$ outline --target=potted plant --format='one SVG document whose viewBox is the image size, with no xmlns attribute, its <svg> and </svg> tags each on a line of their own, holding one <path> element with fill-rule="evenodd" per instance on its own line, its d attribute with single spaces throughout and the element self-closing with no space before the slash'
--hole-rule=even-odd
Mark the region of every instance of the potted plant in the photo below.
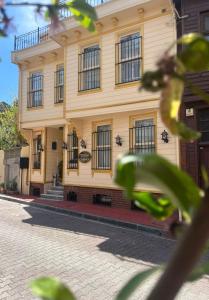
<svg viewBox="0 0 209 300">
<path fill-rule="evenodd" d="M 5 183 L 3 182 L 1 183 L 0 184 L 0 193 L 4 193 L 5 191 Z"/>
</svg>

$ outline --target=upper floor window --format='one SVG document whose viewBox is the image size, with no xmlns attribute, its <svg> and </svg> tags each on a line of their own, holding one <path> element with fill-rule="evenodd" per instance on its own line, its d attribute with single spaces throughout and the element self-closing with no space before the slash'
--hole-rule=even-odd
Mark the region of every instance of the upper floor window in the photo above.
<svg viewBox="0 0 209 300">
<path fill-rule="evenodd" d="M 41 141 L 41 135 L 38 135 L 37 137 L 33 139 L 33 169 L 41 169 L 41 150 L 42 146 Z"/>
<path fill-rule="evenodd" d="M 35 107 L 42 106 L 43 88 L 43 77 L 42 72 L 38 71 L 31 73 L 30 77 L 28 79 L 28 107 Z"/>
<path fill-rule="evenodd" d="M 59 103 L 63 102 L 64 98 L 64 65 L 62 64 L 57 66 L 57 69 L 55 73 L 55 103 Z"/>
<path fill-rule="evenodd" d="M 68 169 L 78 169 L 78 139 L 77 134 L 75 130 L 73 130 L 68 136 Z"/>
<path fill-rule="evenodd" d="M 140 79 L 141 75 L 141 37 L 139 33 L 135 33 L 125 36 L 121 37 L 120 42 L 116 44 L 116 84 L 118 84 L 136 81 Z"/>
<path fill-rule="evenodd" d="M 154 119 L 152 118 L 148 118 L 150 119 L 135 120 L 133 126 L 134 124 L 133 128 L 130 128 L 129 138 L 130 142 L 130 151 L 131 153 L 140 154 L 150 153 L 155 152 L 155 130 Z"/>
<path fill-rule="evenodd" d="M 95 170 L 111 170 L 112 160 L 112 149 L 111 145 L 112 137 L 111 125 L 100 125 L 102 126 L 97 126 L 97 127 L 96 131 L 92 133 L 92 169 Z"/>
<path fill-rule="evenodd" d="M 208 40 L 209 38 L 209 11 L 201 13 L 200 17 L 201 21 L 201 32 Z"/>
<path fill-rule="evenodd" d="M 84 91 L 99 88 L 100 86 L 100 50 L 99 45 L 95 45 L 84 49 L 82 53 L 80 54 L 79 55 L 79 72 L 78 76 L 79 78 L 79 82 L 78 87 L 79 91 Z"/>
</svg>

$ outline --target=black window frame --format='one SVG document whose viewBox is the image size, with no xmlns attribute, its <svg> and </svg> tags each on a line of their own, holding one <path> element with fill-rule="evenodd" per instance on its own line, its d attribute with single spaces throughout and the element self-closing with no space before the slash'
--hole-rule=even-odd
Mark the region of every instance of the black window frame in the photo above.
<svg viewBox="0 0 209 300">
<path fill-rule="evenodd" d="M 209 9 L 208 11 L 200 12 L 200 30 L 203 35 L 209 38 L 209 29 L 207 30 L 205 30 L 204 22 L 204 18 L 207 17 L 209 18 Z"/>
<path fill-rule="evenodd" d="M 64 65 L 58 65 L 54 75 L 54 102 L 55 104 L 59 103 L 63 103 L 64 101 L 64 69 Z M 61 93 L 63 96 L 63 97 L 60 97 Z"/>
<path fill-rule="evenodd" d="M 42 72 L 40 71 L 36 71 L 32 73 L 31 73 L 29 78 L 28 79 L 28 92 L 27 107 L 30 108 L 42 107 L 43 103 L 43 82 L 44 78 Z"/>
<path fill-rule="evenodd" d="M 102 124 L 97 126 L 96 131 L 92 131 L 92 170 L 95 171 L 111 171 L 112 169 L 112 125 L 110 124 Z M 99 130 L 100 127 L 104 127 L 105 126 L 109 126 L 110 129 L 106 130 Z"/>
<path fill-rule="evenodd" d="M 101 87 L 101 74 L 100 76 L 101 70 L 101 50 L 98 43 L 93 46 L 87 47 L 83 49 L 83 52 L 78 55 L 78 91 L 80 92 L 98 89 Z M 89 63 L 87 63 L 87 62 L 89 58 Z"/>
<path fill-rule="evenodd" d="M 68 134 L 67 145 L 67 169 L 70 170 L 78 170 L 79 166 L 78 157 L 79 146 L 78 141 L 78 137 L 76 131 L 77 130 L 73 130 L 72 132 Z"/>
<path fill-rule="evenodd" d="M 138 81 L 141 79 L 142 67 L 142 37 L 139 32 L 137 32 L 124 36 L 122 36 L 120 42 L 116 43 L 115 46 L 115 84 L 117 85 L 129 83 Z M 123 57 L 123 50 L 122 50 L 124 46 L 128 48 L 124 50 L 127 54 L 127 58 Z M 136 69 L 138 73 L 138 76 L 134 76 L 135 69 L 134 71 L 135 66 L 139 66 Z M 135 35 L 139 35 L 133 38 L 131 37 Z M 133 55 L 135 54 L 138 49 L 138 53 L 139 54 Z M 137 47 L 137 43 L 134 42 L 138 42 L 138 48 Z M 131 72 L 131 76 L 129 76 L 130 74 Z"/>
<path fill-rule="evenodd" d="M 36 170 L 40 170 L 41 168 L 41 153 L 42 141 L 42 137 L 41 135 L 42 134 L 38 135 L 33 139 L 33 169 Z"/>
<path fill-rule="evenodd" d="M 156 152 L 156 126 L 154 122 L 154 118 L 150 117 L 148 118 L 138 119 L 134 120 L 134 126 L 131 128 L 129 128 L 129 152 L 133 154 L 145 154 L 152 153 Z M 146 121 L 148 120 L 152 120 L 153 125 L 144 125 L 138 126 L 137 127 L 136 122 L 141 122 Z"/>
</svg>

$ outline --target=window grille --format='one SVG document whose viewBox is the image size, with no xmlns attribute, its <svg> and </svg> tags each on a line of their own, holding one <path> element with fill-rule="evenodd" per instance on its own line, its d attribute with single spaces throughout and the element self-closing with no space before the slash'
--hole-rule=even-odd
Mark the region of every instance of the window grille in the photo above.
<svg viewBox="0 0 209 300">
<path fill-rule="evenodd" d="M 41 135 L 39 135 L 34 139 L 33 140 L 33 169 L 41 169 Z"/>
<path fill-rule="evenodd" d="M 111 170 L 112 166 L 112 146 L 111 148 L 112 134 L 111 127 L 112 126 L 108 125 L 97 126 L 97 131 L 93 132 L 92 135 L 92 169 L 95 170 Z"/>
<path fill-rule="evenodd" d="M 78 169 L 78 138 L 76 132 L 77 131 L 74 131 L 68 135 L 68 169 Z"/>
<path fill-rule="evenodd" d="M 155 127 L 153 119 L 147 119 L 145 120 L 139 120 L 135 121 L 135 126 L 132 128 L 130 128 L 129 136 L 130 144 L 130 153 L 138 154 L 142 154 L 151 153 L 155 152 Z"/>
<path fill-rule="evenodd" d="M 120 42 L 116 44 L 116 84 L 126 83 L 136 81 L 140 79 L 141 75 L 141 59 L 142 61 L 141 52 L 141 40 L 142 38 L 139 33 L 135 33 L 121 38 Z"/>
<path fill-rule="evenodd" d="M 34 72 L 28 79 L 28 107 L 37 107 L 42 106 L 43 88 L 43 76 L 41 72 Z"/>
<path fill-rule="evenodd" d="M 57 71 L 55 73 L 55 103 L 59 103 L 63 102 L 64 98 L 64 66 L 62 65 L 60 66 L 58 66 Z"/>
<path fill-rule="evenodd" d="M 79 72 L 78 76 L 79 80 L 78 85 L 78 89 L 79 91 L 83 91 L 95 89 L 100 87 L 100 50 L 99 45 L 97 45 L 84 49 L 83 53 L 79 54 Z"/>
</svg>

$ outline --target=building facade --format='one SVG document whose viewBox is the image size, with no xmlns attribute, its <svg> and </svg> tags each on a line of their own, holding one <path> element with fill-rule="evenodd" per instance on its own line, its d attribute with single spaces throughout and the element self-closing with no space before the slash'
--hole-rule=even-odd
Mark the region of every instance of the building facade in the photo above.
<svg viewBox="0 0 209 300">
<path fill-rule="evenodd" d="M 63 18 L 63 25 L 52 32 L 48 26 L 15 38 L 15 49 L 12 55 L 12 59 L 19 67 L 19 85 L 20 113 L 19 117 L 20 127 L 30 146 L 29 151 L 28 194 L 46 193 L 55 179 L 64 186 L 64 199 L 86 203 L 97 203 L 110 204 L 115 207 L 131 208 L 131 203 L 125 200 L 122 191 L 114 183 L 115 164 L 119 155 L 129 152 L 136 153 L 146 153 L 157 152 L 179 166 L 179 144 L 178 139 L 169 133 L 169 142 L 165 143 L 161 138 L 161 133 L 166 129 L 160 118 L 159 109 L 160 94 L 154 94 L 139 90 L 142 73 L 147 70 L 154 69 L 156 61 L 160 58 L 163 52 L 176 38 L 176 23 L 171 2 L 167 0 L 117 0 L 101 1 L 91 1 L 96 6 L 98 17 L 96 24 L 97 32 L 93 34 L 84 29 L 71 17 Z M 149 190 L 155 193 L 158 192 L 152 186 L 138 186 L 138 190 Z"/>
<path fill-rule="evenodd" d="M 203 180 L 201 174 L 201 166 L 204 165 L 209 175 L 209 106 L 197 96 L 192 93 L 189 89 L 185 89 L 181 112 L 181 119 L 192 128 L 201 132 L 203 137 L 197 141 L 189 143 L 181 143 L 181 165 L 195 180 L 198 185 L 203 186 Z M 201 0 L 197 1 L 193 0 L 181 0 L 179 4 L 179 9 L 181 17 L 183 17 L 180 22 L 179 30 L 179 34 L 186 34 L 192 32 L 200 33 L 209 39 L 209 2 L 206 0 Z M 197 85 L 206 92 L 209 93 L 209 72 L 201 72 L 203 73 L 191 74 L 187 74 L 190 81 Z"/>
</svg>

